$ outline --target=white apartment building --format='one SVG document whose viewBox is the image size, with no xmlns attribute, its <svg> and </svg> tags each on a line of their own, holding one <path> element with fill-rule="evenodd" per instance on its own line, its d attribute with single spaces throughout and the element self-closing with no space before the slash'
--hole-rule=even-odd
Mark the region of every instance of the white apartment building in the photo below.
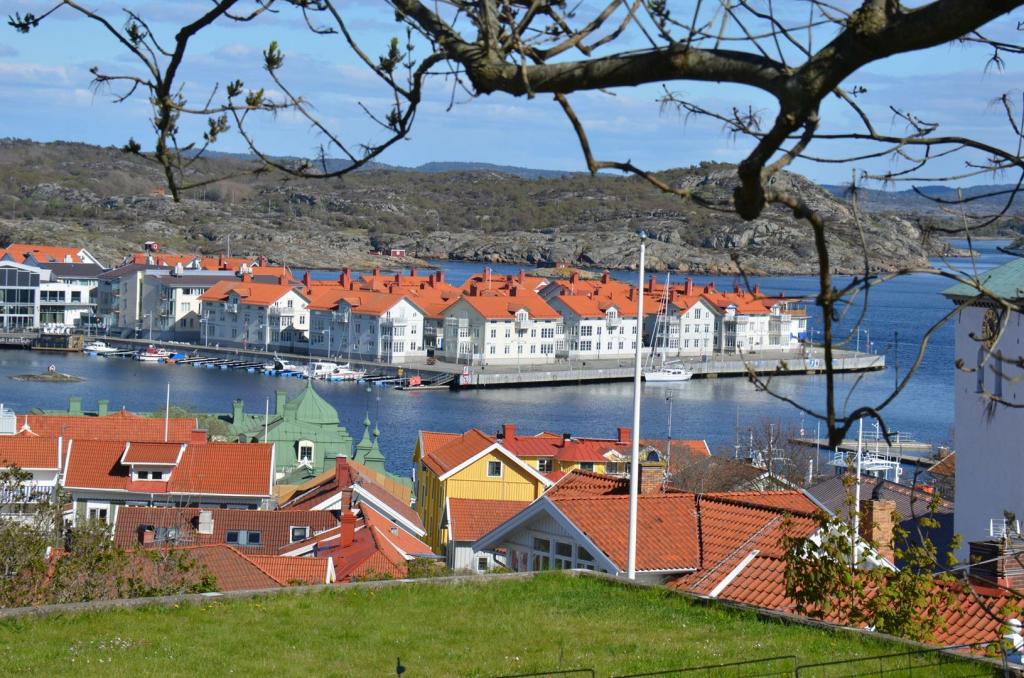
<svg viewBox="0 0 1024 678">
<path fill-rule="evenodd" d="M 792 350 L 798 348 L 807 331 L 807 315 L 803 309 L 790 308 L 790 303 L 781 301 L 763 310 L 758 309 L 744 310 L 742 305 L 730 304 L 722 308 L 722 330 L 720 338 L 724 351 L 728 353 L 751 352 L 766 350 Z"/>
<path fill-rule="evenodd" d="M 663 299 L 645 298 L 645 305 L 650 304 L 652 314 L 645 313 L 645 341 L 655 355 L 667 357 L 689 356 L 710 354 L 718 349 L 721 314 L 713 304 L 702 296 L 676 296 L 666 304 Z M 660 314 L 656 311 L 665 304 L 665 311 Z"/>
<path fill-rule="evenodd" d="M 1024 338 L 1024 260 L 1016 259 L 979 276 L 982 287 L 1017 306 L 1013 311 L 1006 311 L 968 285 L 955 285 L 942 293 L 959 306 L 955 330 L 955 396 L 954 445 L 956 452 L 954 531 L 963 539 L 957 556 L 966 561 L 970 542 L 1014 535 L 1024 514 L 1024 485 L 1017 473 L 1024 465 L 1024 417 L 1020 409 L 997 403 L 1024 404 L 1024 370 L 1020 363 Z M 1015 523 L 1007 523 L 1007 513 L 1017 516 Z"/>
<path fill-rule="evenodd" d="M 424 340 L 424 312 L 405 295 L 360 291 L 351 291 L 327 309 L 316 308 L 310 311 L 311 334 L 310 339 L 312 352 L 331 356 L 394 363 L 421 358 L 426 355 Z"/>
<path fill-rule="evenodd" d="M 614 299 L 575 295 L 553 296 L 548 302 L 552 308 L 562 316 L 565 336 L 564 351 L 556 350 L 556 356 L 584 360 L 609 360 L 630 358 L 634 355 L 636 346 L 636 302 L 625 299 Z"/>
<path fill-rule="evenodd" d="M 444 311 L 444 346 L 434 354 L 444 361 L 478 365 L 497 364 L 539 364 L 555 362 L 557 353 L 566 351 L 566 337 L 562 320 L 558 312 L 536 294 L 514 286 L 506 296 L 481 296 L 476 288 L 472 288 L 460 299 Z"/>
<path fill-rule="evenodd" d="M 308 298 L 289 283 L 253 283 L 247 274 L 240 280 L 220 281 L 200 296 L 201 306 L 201 342 L 207 345 L 224 345 L 267 350 L 307 350 L 309 323 Z"/>
<path fill-rule="evenodd" d="M 40 323 L 40 287 L 42 283 L 51 281 L 52 272 L 5 258 L 0 260 L 0 330 L 11 331 L 23 330 L 38 327 Z"/>
<path fill-rule="evenodd" d="M 105 271 L 101 266 L 91 263 L 40 263 L 39 268 L 51 271 L 51 280 L 40 282 L 40 324 L 44 327 L 78 327 L 95 320 L 97 305 L 97 289 L 99 282 L 99 276 Z"/>
</svg>

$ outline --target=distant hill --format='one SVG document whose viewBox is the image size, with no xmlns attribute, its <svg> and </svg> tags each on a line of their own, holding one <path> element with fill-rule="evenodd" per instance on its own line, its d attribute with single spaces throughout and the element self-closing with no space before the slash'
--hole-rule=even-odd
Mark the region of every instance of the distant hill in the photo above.
<svg viewBox="0 0 1024 678">
<path fill-rule="evenodd" d="M 929 198 L 951 202 L 958 199 L 957 188 L 940 185 L 929 185 L 918 187 L 922 195 L 912 189 L 889 191 L 873 189 L 858 189 L 858 202 L 866 211 L 924 215 L 948 217 L 951 209 L 955 214 L 959 214 L 959 207 L 952 205 L 943 205 Z M 971 214 L 993 214 L 1003 210 L 1014 184 L 996 184 L 994 185 L 980 185 L 960 188 L 964 199 L 977 198 L 964 204 L 964 209 Z M 1009 215 L 1024 215 L 1024 196 L 1017 194 L 1009 211 Z M 841 199 L 847 200 L 849 196 L 847 186 L 823 185 L 821 186 Z M 985 196 L 1003 192 L 1007 194 L 981 198 L 977 196 Z"/>
<path fill-rule="evenodd" d="M 650 267 L 698 273 L 808 274 L 815 272 L 815 254 L 809 228 L 781 207 L 768 207 L 759 219 L 747 222 L 726 211 L 711 210 L 658 191 L 639 178 L 568 173 L 467 163 L 431 163 L 412 169 L 380 165 L 331 180 L 287 179 L 274 175 L 244 175 L 190 191 L 180 204 L 167 199 L 159 166 L 119 150 L 68 142 L 42 143 L 0 138 L 0 239 L 86 245 L 109 263 L 153 239 L 171 251 L 258 253 L 298 267 L 370 266 L 381 261 L 370 250 L 398 246 L 420 259 L 455 259 L 545 265 L 626 268 L 636 266 L 636 230 L 645 229 L 654 239 L 648 253 Z M 882 214 L 862 221 L 872 266 L 882 270 L 924 263 L 929 255 L 946 251 L 943 242 L 927 238 L 917 218 Z M 796 192 L 828 220 L 832 267 L 838 272 L 862 272 L 861 238 L 848 204 L 799 175 L 784 172 L 774 179 L 777 186 Z M 658 175 L 675 187 L 690 187 L 710 203 L 729 205 L 737 174 L 733 165 L 704 163 L 698 166 L 667 171 Z M 239 173 L 255 165 L 250 155 L 214 154 L 194 162 L 189 178 L 199 182 Z"/>
</svg>

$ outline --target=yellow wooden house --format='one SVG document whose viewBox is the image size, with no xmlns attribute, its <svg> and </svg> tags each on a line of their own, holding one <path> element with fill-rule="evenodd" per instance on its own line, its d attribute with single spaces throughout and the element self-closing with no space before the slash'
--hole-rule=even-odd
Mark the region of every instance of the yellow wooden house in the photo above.
<svg viewBox="0 0 1024 678">
<path fill-rule="evenodd" d="M 414 454 L 414 484 L 417 510 L 427 531 L 425 540 L 436 553 L 444 554 L 448 543 L 447 515 L 449 498 L 531 501 L 540 496 L 554 482 L 507 449 L 497 440 L 474 428 L 463 434 L 420 432 Z"/>
</svg>

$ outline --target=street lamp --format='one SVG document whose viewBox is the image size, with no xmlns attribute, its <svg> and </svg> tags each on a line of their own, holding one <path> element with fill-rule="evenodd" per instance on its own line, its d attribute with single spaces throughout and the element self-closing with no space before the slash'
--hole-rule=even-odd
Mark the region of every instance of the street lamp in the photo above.
<svg viewBox="0 0 1024 678">
<path fill-rule="evenodd" d="M 152 318 L 152 313 L 146 313 L 143 317 L 149 319 L 148 337 L 149 341 L 152 341 L 152 331 L 153 327 Z"/>
<path fill-rule="evenodd" d="M 668 425 L 667 448 L 667 453 L 666 466 L 670 473 L 671 471 L 672 435 L 672 421 L 673 407 L 674 393 L 670 390 L 665 398 L 668 403 Z"/>
</svg>

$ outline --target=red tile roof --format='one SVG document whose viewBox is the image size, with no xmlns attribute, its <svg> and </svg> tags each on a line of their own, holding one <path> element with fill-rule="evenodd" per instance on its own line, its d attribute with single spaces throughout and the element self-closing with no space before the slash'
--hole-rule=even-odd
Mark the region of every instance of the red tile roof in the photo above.
<svg viewBox="0 0 1024 678">
<path fill-rule="evenodd" d="M 421 461 L 437 474 L 441 476 L 495 443 L 496 439 L 474 428 L 443 444 L 422 456 Z"/>
<path fill-rule="evenodd" d="M 546 491 L 545 495 L 551 499 L 629 494 L 629 479 L 577 470 L 573 470 Z"/>
<path fill-rule="evenodd" d="M 197 532 L 200 508 L 133 507 L 125 506 L 118 509 L 113 538 L 116 543 L 125 548 L 140 546 L 140 531 L 144 526 L 176 528 L 180 531 L 175 544 L 225 544 L 228 531 L 247 530 L 260 532 L 260 544 L 256 546 L 236 546 L 243 552 L 276 555 L 291 543 L 291 527 L 307 527 L 311 536 L 330 530 L 339 524 L 334 512 L 322 511 L 278 510 L 274 511 L 235 509 L 210 509 L 213 519 L 213 534 L 201 534 Z M 149 548 L 167 547 L 167 542 L 148 545 Z"/>
<path fill-rule="evenodd" d="M 229 299 L 232 293 L 237 294 L 240 304 L 247 305 L 268 306 L 273 304 L 292 291 L 296 291 L 293 282 L 273 283 L 254 282 L 243 280 L 226 280 L 219 281 L 198 298 L 202 301 L 225 301 Z M 296 292 L 303 296 L 301 292 Z"/>
<path fill-rule="evenodd" d="M 410 534 L 403 528 L 399 527 L 387 517 L 361 502 L 358 506 L 367 526 L 375 532 L 379 544 L 383 539 L 406 556 L 424 555 L 433 553 L 430 546 Z"/>
<path fill-rule="evenodd" d="M 19 425 L 24 424 L 26 420 L 31 431 L 43 437 L 55 437 L 62 436 L 66 439 L 83 440 L 109 440 L 143 442 L 164 442 L 165 419 L 145 417 L 122 411 L 104 416 L 44 415 L 30 414 L 18 416 Z M 194 432 L 197 428 L 197 420 L 193 418 L 172 418 L 167 421 L 168 441 L 178 443 L 194 440 Z"/>
<path fill-rule="evenodd" d="M 276 580 L 290 584 L 325 584 L 333 582 L 329 559 L 320 558 L 291 557 L 245 554 L 247 558 L 268 575 Z"/>
<path fill-rule="evenodd" d="M 54 438 L 19 436 L 0 436 L 0 469 L 15 465 L 23 469 L 60 469 L 60 451 L 58 447 L 58 439 Z"/>
<path fill-rule="evenodd" d="M 386 490 L 385 488 L 368 478 L 360 475 L 356 480 L 356 484 L 375 498 L 386 505 L 390 509 L 421 530 L 424 529 L 422 521 L 419 515 L 411 506 L 408 501 L 403 501 Z"/>
<path fill-rule="evenodd" d="M 638 571 L 672 571 L 699 568 L 700 560 L 695 500 L 692 494 L 670 494 L 666 495 L 642 495 L 638 497 L 636 566 Z M 593 497 L 552 497 L 556 507 L 617 566 L 624 571 L 627 563 L 627 532 L 629 509 L 629 497 L 621 495 Z"/>
<path fill-rule="evenodd" d="M 448 527 L 450 540 L 462 542 L 474 542 L 521 511 L 531 502 L 523 501 L 450 498 L 449 503 Z"/>
<path fill-rule="evenodd" d="M 202 567 L 217 580 L 217 590 L 222 592 L 276 588 L 283 586 L 288 582 L 279 580 L 264 571 L 238 550 L 223 544 L 188 547 L 184 549 Z"/>
<path fill-rule="evenodd" d="M 951 478 L 955 476 L 956 456 L 956 452 L 952 452 L 928 469 L 928 472 L 933 475 Z"/>
<path fill-rule="evenodd" d="M 69 488 L 110 489 L 146 494 L 163 493 L 262 497 L 271 495 L 272 445 L 260 443 L 208 443 L 187 445 L 180 462 L 171 472 L 169 480 L 131 480 L 128 467 L 119 462 L 127 443 L 106 441 L 75 440 L 68 459 L 64 485 Z"/>
<path fill-rule="evenodd" d="M 183 447 L 183 443 L 152 443 L 139 442 L 135 443 L 129 443 L 129 447 L 123 458 L 123 464 L 145 464 L 172 465 L 176 463 Z"/>
<path fill-rule="evenodd" d="M 514 320 L 517 311 L 523 309 L 527 310 L 531 319 L 557 319 L 561 318 L 560 314 L 556 311 L 536 293 L 520 290 L 513 295 L 507 296 L 482 296 L 464 295 L 461 300 L 465 302 L 484 318 L 502 320 Z"/>
</svg>

